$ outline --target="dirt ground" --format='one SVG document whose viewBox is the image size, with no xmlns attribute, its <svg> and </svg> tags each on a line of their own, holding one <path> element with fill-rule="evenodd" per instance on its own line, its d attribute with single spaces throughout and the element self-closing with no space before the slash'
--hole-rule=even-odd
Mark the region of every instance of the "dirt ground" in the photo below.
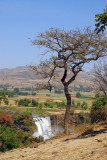
<svg viewBox="0 0 107 160">
<path fill-rule="evenodd" d="M 106 127 L 97 131 L 92 134 L 88 135 L 78 136 L 74 134 L 72 134 L 68 137 L 65 137 L 57 139 L 53 139 L 46 141 L 41 144 L 36 148 L 29 148 L 29 147 L 22 149 L 15 149 L 4 153 L 0 153 L 0 160 L 107 160 L 107 125 Z"/>
</svg>

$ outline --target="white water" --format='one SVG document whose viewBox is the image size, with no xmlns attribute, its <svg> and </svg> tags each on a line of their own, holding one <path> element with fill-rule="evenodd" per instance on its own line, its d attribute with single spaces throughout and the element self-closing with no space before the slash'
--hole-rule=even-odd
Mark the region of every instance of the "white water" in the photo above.
<svg viewBox="0 0 107 160">
<path fill-rule="evenodd" d="M 35 114 L 35 116 L 33 113 L 33 120 L 34 120 L 36 125 L 38 129 L 32 136 L 37 137 L 41 136 L 45 139 L 43 140 L 49 139 L 55 135 L 56 134 L 60 132 L 64 132 L 64 128 L 62 126 L 58 125 L 58 116 L 56 116 L 54 120 L 54 124 L 52 126 L 51 123 L 50 116 L 42 117 L 39 116 Z M 69 131 L 72 132 L 72 129 Z"/>
<path fill-rule="evenodd" d="M 41 136 L 45 139 L 43 140 L 49 139 L 55 135 L 52 134 L 51 125 L 51 121 L 49 116 L 45 117 L 40 117 L 36 115 L 33 115 L 33 118 L 38 129 L 39 130 L 35 132 L 32 136 L 38 137 Z"/>
</svg>

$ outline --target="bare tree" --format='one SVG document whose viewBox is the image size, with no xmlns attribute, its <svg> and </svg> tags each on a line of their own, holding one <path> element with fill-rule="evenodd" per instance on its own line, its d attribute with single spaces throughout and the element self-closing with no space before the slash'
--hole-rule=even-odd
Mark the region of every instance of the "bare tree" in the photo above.
<svg viewBox="0 0 107 160">
<path fill-rule="evenodd" d="M 93 80 L 95 84 L 95 87 L 94 88 L 98 91 L 102 91 L 105 96 L 107 96 L 107 63 L 103 61 L 101 61 L 94 66 L 94 71 L 93 69 L 94 76 Z"/>
<path fill-rule="evenodd" d="M 107 40 L 104 36 L 103 34 L 97 34 L 88 27 L 82 30 L 71 30 L 69 31 L 61 30 L 57 28 L 52 28 L 45 32 L 39 34 L 36 40 L 32 41 L 33 45 L 38 45 L 46 48 L 48 50 L 43 54 L 48 54 L 48 59 L 43 59 L 43 61 L 41 61 L 39 65 L 35 66 L 30 66 L 33 70 L 42 76 L 42 78 L 48 78 L 48 87 L 51 92 L 52 86 L 52 84 L 55 79 L 55 75 L 56 77 L 58 76 L 58 72 L 62 72 L 64 74 L 60 74 L 60 80 L 62 83 L 64 87 L 64 91 L 67 102 L 64 121 L 65 132 L 68 136 L 69 132 L 69 120 L 71 104 L 71 96 L 68 90 L 68 86 L 73 82 L 80 71 L 82 71 L 82 68 L 84 64 L 94 60 L 95 61 L 106 54 L 107 50 Z M 72 76 L 68 77 L 68 76 L 68 72 L 70 72 Z"/>
</svg>

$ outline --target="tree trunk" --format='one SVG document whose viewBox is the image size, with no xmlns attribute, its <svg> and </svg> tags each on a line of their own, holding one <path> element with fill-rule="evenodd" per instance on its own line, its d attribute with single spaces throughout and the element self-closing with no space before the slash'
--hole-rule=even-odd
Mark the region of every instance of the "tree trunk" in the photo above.
<svg viewBox="0 0 107 160">
<path fill-rule="evenodd" d="M 71 96 L 69 92 L 68 91 L 68 85 L 65 85 L 64 88 L 64 92 L 67 100 L 66 113 L 65 111 L 64 124 L 65 134 L 68 135 L 70 134 L 69 129 L 69 123 L 70 115 L 71 101 Z"/>
</svg>

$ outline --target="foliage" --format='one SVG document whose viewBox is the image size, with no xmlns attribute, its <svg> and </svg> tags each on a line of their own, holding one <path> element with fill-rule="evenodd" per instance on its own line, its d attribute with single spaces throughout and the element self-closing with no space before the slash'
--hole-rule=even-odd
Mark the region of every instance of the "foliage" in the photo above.
<svg viewBox="0 0 107 160">
<path fill-rule="evenodd" d="M 46 47 L 47 51 L 45 53 L 49 54 L 49 58 L 42 61 L 41 61 L 39 65 L 35 66 L 30 66 L 36 73 L 40 75 L 42 79 L 47 78 L 48 83 L 43 86 L 51 91 L 52 89 L 53 84 L 55 80 L 59 81 L 59 78 L 64 88 L 64 93 L 66 97 L 67 103 L 67 107 L 64 120 L 65 132 L 67 134 L 69 134 L 69 124 L 68 124 L 70 116 L 71 100 L 71 96 L 69 92 L 68 87 L 75 79 L 80 71 L 82 71 L 83 65 L 90 62 L 94 60 L 95 61 L 106 54 L 107 48 L 107 41 L 106 36 L 105 38 L 103 34 L 97 34 L 88 27 L 82 30 L 71 30 L 67 31 L 56 28 L 50 28 L 48 31 L 40 33 L 36 39 L 36 40 L 32 41 L 33 45 L 37 45 L 39 46 Z M 70 75 L 68 79 L 68 74 Z M 61 73 L 63 74 L 58 74 Z"/>
<path fill-rule="evenodd" d="M 95 95 L 95 98 L 99 98 L 100 96 L 97 92 Z"/>
<path fill-rule="evenodd" d="M 4 100 L 6 97 L 6 91 L 4 90 L 0 90 L 0 95 Z"/>
<path fill-rule="evenodd" d="M 81 95 L 78 91 L 76 94 L 77 99 L 78 98 L 82 97 L 81 96 Z"/>
<path fill-rule="evenodd" d="M 35 96 L 37 94 L 34 92 L 32 92 L 32 95 Z"/>
<path fill-rule="evenodd" d="M 14 88 L 14 91 L 17 95 L 19 92 L 19 88 Z"/>
<path fill-rule="evenodd" d="M 4 99 L 5 106 L 6 105 L 10 104 L 9 103 L 9 100 L 8 99 Z"/>
<path fill-rule="evenodd" d="M 33 99 L 32 100 L 32 105 L 33 107 L 38 106 L 38 102 Z"/>
<path fill-rule="evenodd" d="M 76 117 L 76 124 L 77 126 L 84 123 L 90 123 L 90 117 L 86 112 L 86 114 L 83 112 L 82 112 L 78 113 L 78 115 Z"/>
<path fill-rule="evenodd" d="M 62 94 L 63 92 L 63 91 L 59 89 L 56 89 L 55 88 L 54 93 L 58 94 Z"/>
<path fill-rule="evenodd" d="M 7 115 L 7 113 L 3 112 L 5 113 L 0 113 L 0 123 L 1 125 L 6 124 L 6 126 L 9 126 L 10 125 L 12 121 L 12 117 Z"/>
<path fill-rule="evenodd" d="M 0 142 L 3 142 L 1 143 L 0 144 L 0 150 L 3 152 L 9 150 L 13 148 L 18 148 L 19 146 L 20 141 L 19 140 L 16 136 L 16 134 L 17 130 L 13 128 L 8 127 L 5 125 L 1 126 L 0 127 Z"/>
<path fill-rule="evenodd" d="M 81 105 L 81 109 L 82 107 L 85 111 L 88 107 L 88 106 L 86 102 L 84 100 L 82 104 Z"/>
<path fill-rule="evenodd" d="M 92 122 L 94 122 L 105 121 L 107 118 L 107 97 L 105 96 L 104 96 L 97 98 L 96 101 L 93 102 L 91 109 L 91 114 Z"/>
<path fill-rule="evenodd" d="M 50 94 L 46 94 L 46 96 L 52 96 Z"/>
<path fill-rule="evenodd" d="M 32 132 L 33 132 L 33 131 L 35 128 L 35 126 L 31 113 L 25 112 L 18 114 L 18 116 L 15 116 L 14 121 L 15 126 L 18 128 L 24 130 L 22 131 Z"/>
<path fill-rule="evenodd" d="M 107 25 L 107 5 L 105 10 L 104 8 L 104 12 L 100 14 L 96 14 L 95 17 L 95 21 L 98 23 L 95 24 L 96 28 L 95 30 L 98 32 L 96 33 L 98 33 L 105 30 L 105 28 Z"/>
<path fill-rule="evenodd" d="M 39 143 L 44 141 L 44 138 L 41 136 L 37 137 L 36 136 L 35 140 L 38 144 Z"/>
<path fill-rule="evenodd" d="M 70 86 L 69 89 L 70 91 L 83 92 L 91 92 L 92 90 L 93 89 L 89 87 L 85 87 L 82 85 L 79 86 L 81 87 L 77 87 L 74 85 L 75 86 Z"/>
<path fill-rule="evenodd" d="M 77 107 L 78 109 L 81 105 L 80 102 L 77 102 Z"/>
<path fill-rule="evenodd" d="M 13 113 L 10 114 L 13 114 L 8 116 L 7 113 L 0 113 L 0 125 L 1 123 L 0 128 L 0 150 L 3 152 L 9 150 L 13 148 L 16 148 L 22 146 L 26 146 L 30 145 L 31 142 L 30 142 L 29 138 L 37 128 L 33 120 L 33 118 L 31 112 L 25 111 L 27 112 L 17 113 L 15 111 L 14 115 Z"/>
<path fill-rule="evenodd" d="M 72 99 L 71 106 L 75 107 L 75 101 L 73 100 Z"/>
<path fill-rule="evenodd" d="M 18 100 L 18 106 L 22 106 L 20 105 L 24 106 L 28 106 L 31 102 L 29 99 L 25 98 L 26 99 L 22 99 Z"/>
</svg>

